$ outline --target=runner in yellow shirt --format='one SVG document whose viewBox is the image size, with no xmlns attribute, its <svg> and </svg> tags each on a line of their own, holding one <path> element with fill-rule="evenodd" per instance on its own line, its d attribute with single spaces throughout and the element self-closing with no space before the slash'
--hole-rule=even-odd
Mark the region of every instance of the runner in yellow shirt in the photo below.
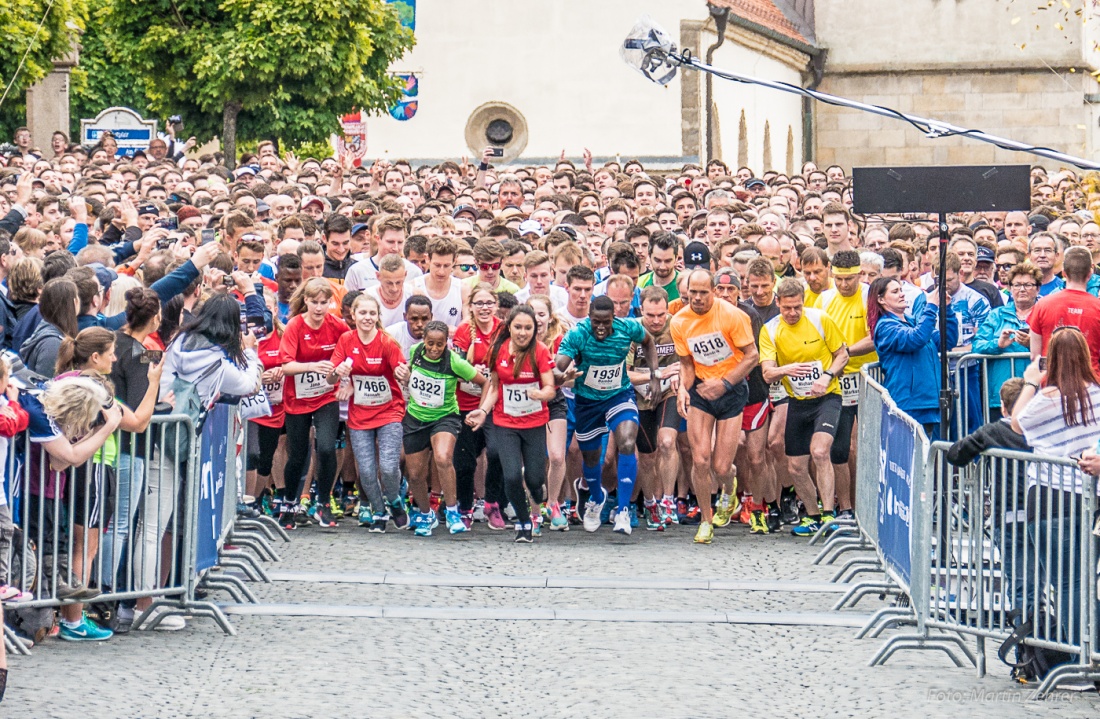
<svg viewBox="0 0 1100 719">
<path fill-rule="evenodd" d="M 790 398 L 784 435 L 789 474 L 808 514 L 791 532 L 797 536 L 813 536 L 822 525 L 833 522 L 835 488 L 830 453 L 840 414 L 841 398 L 838 377 L 848 361 L 848 352 L 843 338 L 835 323 L 821 310 L 804 308 L 803 287 L 799 281 L 789 278 L 782 281 L 776 291 L 780 314 L 766 323 L 760 334 L 760 360 L 765 381 L 774 382 L 781 379 Z M 811 456 L 814 462 L 817 484 L 816 490 L 808 472 Z M 819 513 L 817 504 L 819 493 L 822 507 Z"/>
</svg>

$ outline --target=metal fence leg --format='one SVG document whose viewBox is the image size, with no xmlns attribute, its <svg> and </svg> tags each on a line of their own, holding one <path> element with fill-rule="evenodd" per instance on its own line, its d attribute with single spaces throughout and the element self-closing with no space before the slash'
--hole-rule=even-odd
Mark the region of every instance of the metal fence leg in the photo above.
<svg viewBox="0 0 1100 719">
<path fill-rule="evenodd" d="M 867 636 L 878 624 L 884 620 L 893 620 L 899 618 L 911 618 L 913 614 L 910 608 L 890 607 L 885 607 L 875 611 L 863 627 L 859 630 L 855 636 L 856 639 L 861 639 Z"/>
<path fill-rule="evenodd" d="M 1095 665 L 1067 664 L 1055 668 L 1049 672 L 1036 691 L 1036 698 L 1045 699 L 1060 684 L 1069 680 L 1087 681 L 1096 682 L 1100 681 L 1100 667 Z"/>
<path fill-rule="evenodd" d="M 849 589 L 833 607 L 834 612 L 842 609 L 846 606 L 850 606 L 854 607 L 863 597 L 869 594 L 902 594 L 901 589 L 891 582 L 887 581 L 883 582 L 862 582 L 852 585 Z"/>
<path fill-rule="evenodd" d="M 282 561 L 281 559 L 270 546 L 262 534 L 250 532 L 239 532 L 235 531 L 230 533 L 226 543 L 248 548 L 255 552 L 261 559 L 276 562 Z"/>
<path fill-rule="evenodd" d="M 935 650 L 945 652 L 957 667 L 963 668 L 965 664 L 953 650 L 959 649 L 965 658 L 973 665 L 978 664 L 976 659 L 960 637 L 950 635 L 930 636 L 918 633 L 900 634 L 887 641 L 870 660 L 869 666 L 880 666 L 886 663 L 893 654 L 902 649 Z"/>
<path fill-rule="evenodd" d="M 244 552 L 238 551 L 223 551 L 219 556 L 218 564 L 222 567 L 234 567 L 239 569 L 252 581 L 268 583 L 271 581 L 264 570 L 252 556 Z"/>
<path fill-rule="evenodd" d="M 205 589 L 225 591 L 231 595 L 236 603 L 241 604 L 249 603 L 258 604 L 258 600 L 255 596 L 239 578 L 225 574 L 208 574 L 202 585 Z"/>
<path fill-rule="evenodd" d="M 30 656 L 31 652 L 22 639 L 9 627 L 4 625 L 4 642 L 7 649 L 13 654 L 26 656 Z"/>
<path fill-rule="evenodd" d="M 832 523 L 822 525 L 819 529 L 809 541 L 808 545 L 815 545 L 819 542 L 838 535 L 845 536 L 858 534 L 858 525 L 852 520 L 834 520 Z M 832 527 L 836 527 L 836 529 L 829 529 Z"/>
<path fill-rule="evenodd" d="M 273 542 L 281 538 L 285 541 L 290 542 L 289 538 L 285 531 L 271 518 L 267 516 L 255 519 L 239 519 L 235 522 L 234 529 L 239 528 L 246 531 L 258 531 L 263 533 L 269 541 Z"/>
<path fill-rule="evenodd" d="M 188 600 L 185 605 L 188 613 L 194 617 L 200 616 L 213 619 L 217 623 L 224 633 L 230 636 L 237 636 L 236 631 L 224 613 L 217 605 L 210 602 Z"/>
<path fill-rule="evenodd" d="M 829 582 L 836 583 L 840 582 L 842 577 L 853 568 L 860 567 L 864 568 L 852 574 L 853 576 L 864 571 L 881 571 L 881 565 L 876 558 L 854 558 L 845 563 L 834 575 Z"/>
<path fill-rule="evenodd" d="M 861 539 L 850 538 L 839 541 L 831 546 L 824 547 L 821 552 L 812 562 L 813 566 L 823 564 L 831 565 L 843 554 L 850 551 L 868 551 L 872 549 Z"/>
</svg>

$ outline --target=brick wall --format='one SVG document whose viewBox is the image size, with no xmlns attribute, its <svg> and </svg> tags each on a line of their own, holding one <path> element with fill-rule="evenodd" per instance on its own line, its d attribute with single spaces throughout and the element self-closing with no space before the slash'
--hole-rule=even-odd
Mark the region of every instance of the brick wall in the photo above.
<svg viewBox="0 0 1100 719">
<path fill-rule="evenodd" d="M 1097 131 L 1083 96 L 1096 85 L 1086 73 L 1041 71 L 877 74 L 827 74 L 819 90 L 833 94 L 910 113 L 1073 154 L 1086 155 L 1088 135 Z M 928 139 L 904 122 L 859 111 L 815 103 L 816 160 L 819 165 L 835 163 L 843 166 L 977 164 L 1034 161 L 1030 156 L 966 138 Z"/>
</svg>

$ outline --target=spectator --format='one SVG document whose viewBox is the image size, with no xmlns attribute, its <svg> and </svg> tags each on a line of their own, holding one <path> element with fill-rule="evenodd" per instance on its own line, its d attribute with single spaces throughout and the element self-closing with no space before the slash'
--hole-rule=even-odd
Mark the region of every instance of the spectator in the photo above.
<svg viewBox="0 0 1100 719">
<path fill-rule="evenodd" d="M 1007 285 L 1013 302 L 993 309 L 974 335 L 973 350 L 976 354 L 994 355 L 1029 352 L 1030 340 L 1029 317 L 1038 297 L 1038 291 L 1041 274 L 1039 269 L 1028 263 L 1016 266 L 1007 272 Z M 1005 359 L 988 361 L 986 368 L 986 381 L 989 388 L 1000 387 L 1010 377 L 1023 373 L 1023 361 Z M 999 396 L 989 396 L 991 419 L 999 417 L 1001 405 Z"/>
<path fill-rule="evenodd" d="M 67 279 L 59 278 L 47 283 L 42 291 L 39 304 L 42 321 L 19 349 L 19 356 L 28 369 L 44 377 L 53 377 L 61 344 L 66 337 L 74 338 L 79 330 L 77 319 L 80 306 L 80 300 L 76 284 Z"/>
<path fill-rule="evenodd" d="M 1075 326 L 1083 333 L 1089 348 L 1093 371 L 1100 374 L 1100 300 L 1087 293 L 1087 284 L 1093 271 L 1091 255 L 1086 249 L 1078 247 L 1067 250 L 1063 270 L 1066 282 L 1065 288 L 1039 300 L 1027 319 L 1030 330 L 1029 346 L 1032 361 L 1046 355 L 1048 344 L 1055 331 L 1064 326 Z M 1040 296 L 1044 295 L 1040 285 Z"/>
</svg>

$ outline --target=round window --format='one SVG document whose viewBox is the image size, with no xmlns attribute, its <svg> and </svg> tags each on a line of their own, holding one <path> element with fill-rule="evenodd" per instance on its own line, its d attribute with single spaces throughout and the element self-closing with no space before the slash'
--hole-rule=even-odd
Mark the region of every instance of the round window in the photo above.
<svg viewBox="0 0 1100 719">
<path fill-rule="evenodd" d="M 488 125 L 486 131 L 486 137 L 489 142 L 496 145 L 504 145 L 510 142 L 513 137 L 513 126 L 508 120 L 499 118 L 491 121 Z"/>
</svg>

